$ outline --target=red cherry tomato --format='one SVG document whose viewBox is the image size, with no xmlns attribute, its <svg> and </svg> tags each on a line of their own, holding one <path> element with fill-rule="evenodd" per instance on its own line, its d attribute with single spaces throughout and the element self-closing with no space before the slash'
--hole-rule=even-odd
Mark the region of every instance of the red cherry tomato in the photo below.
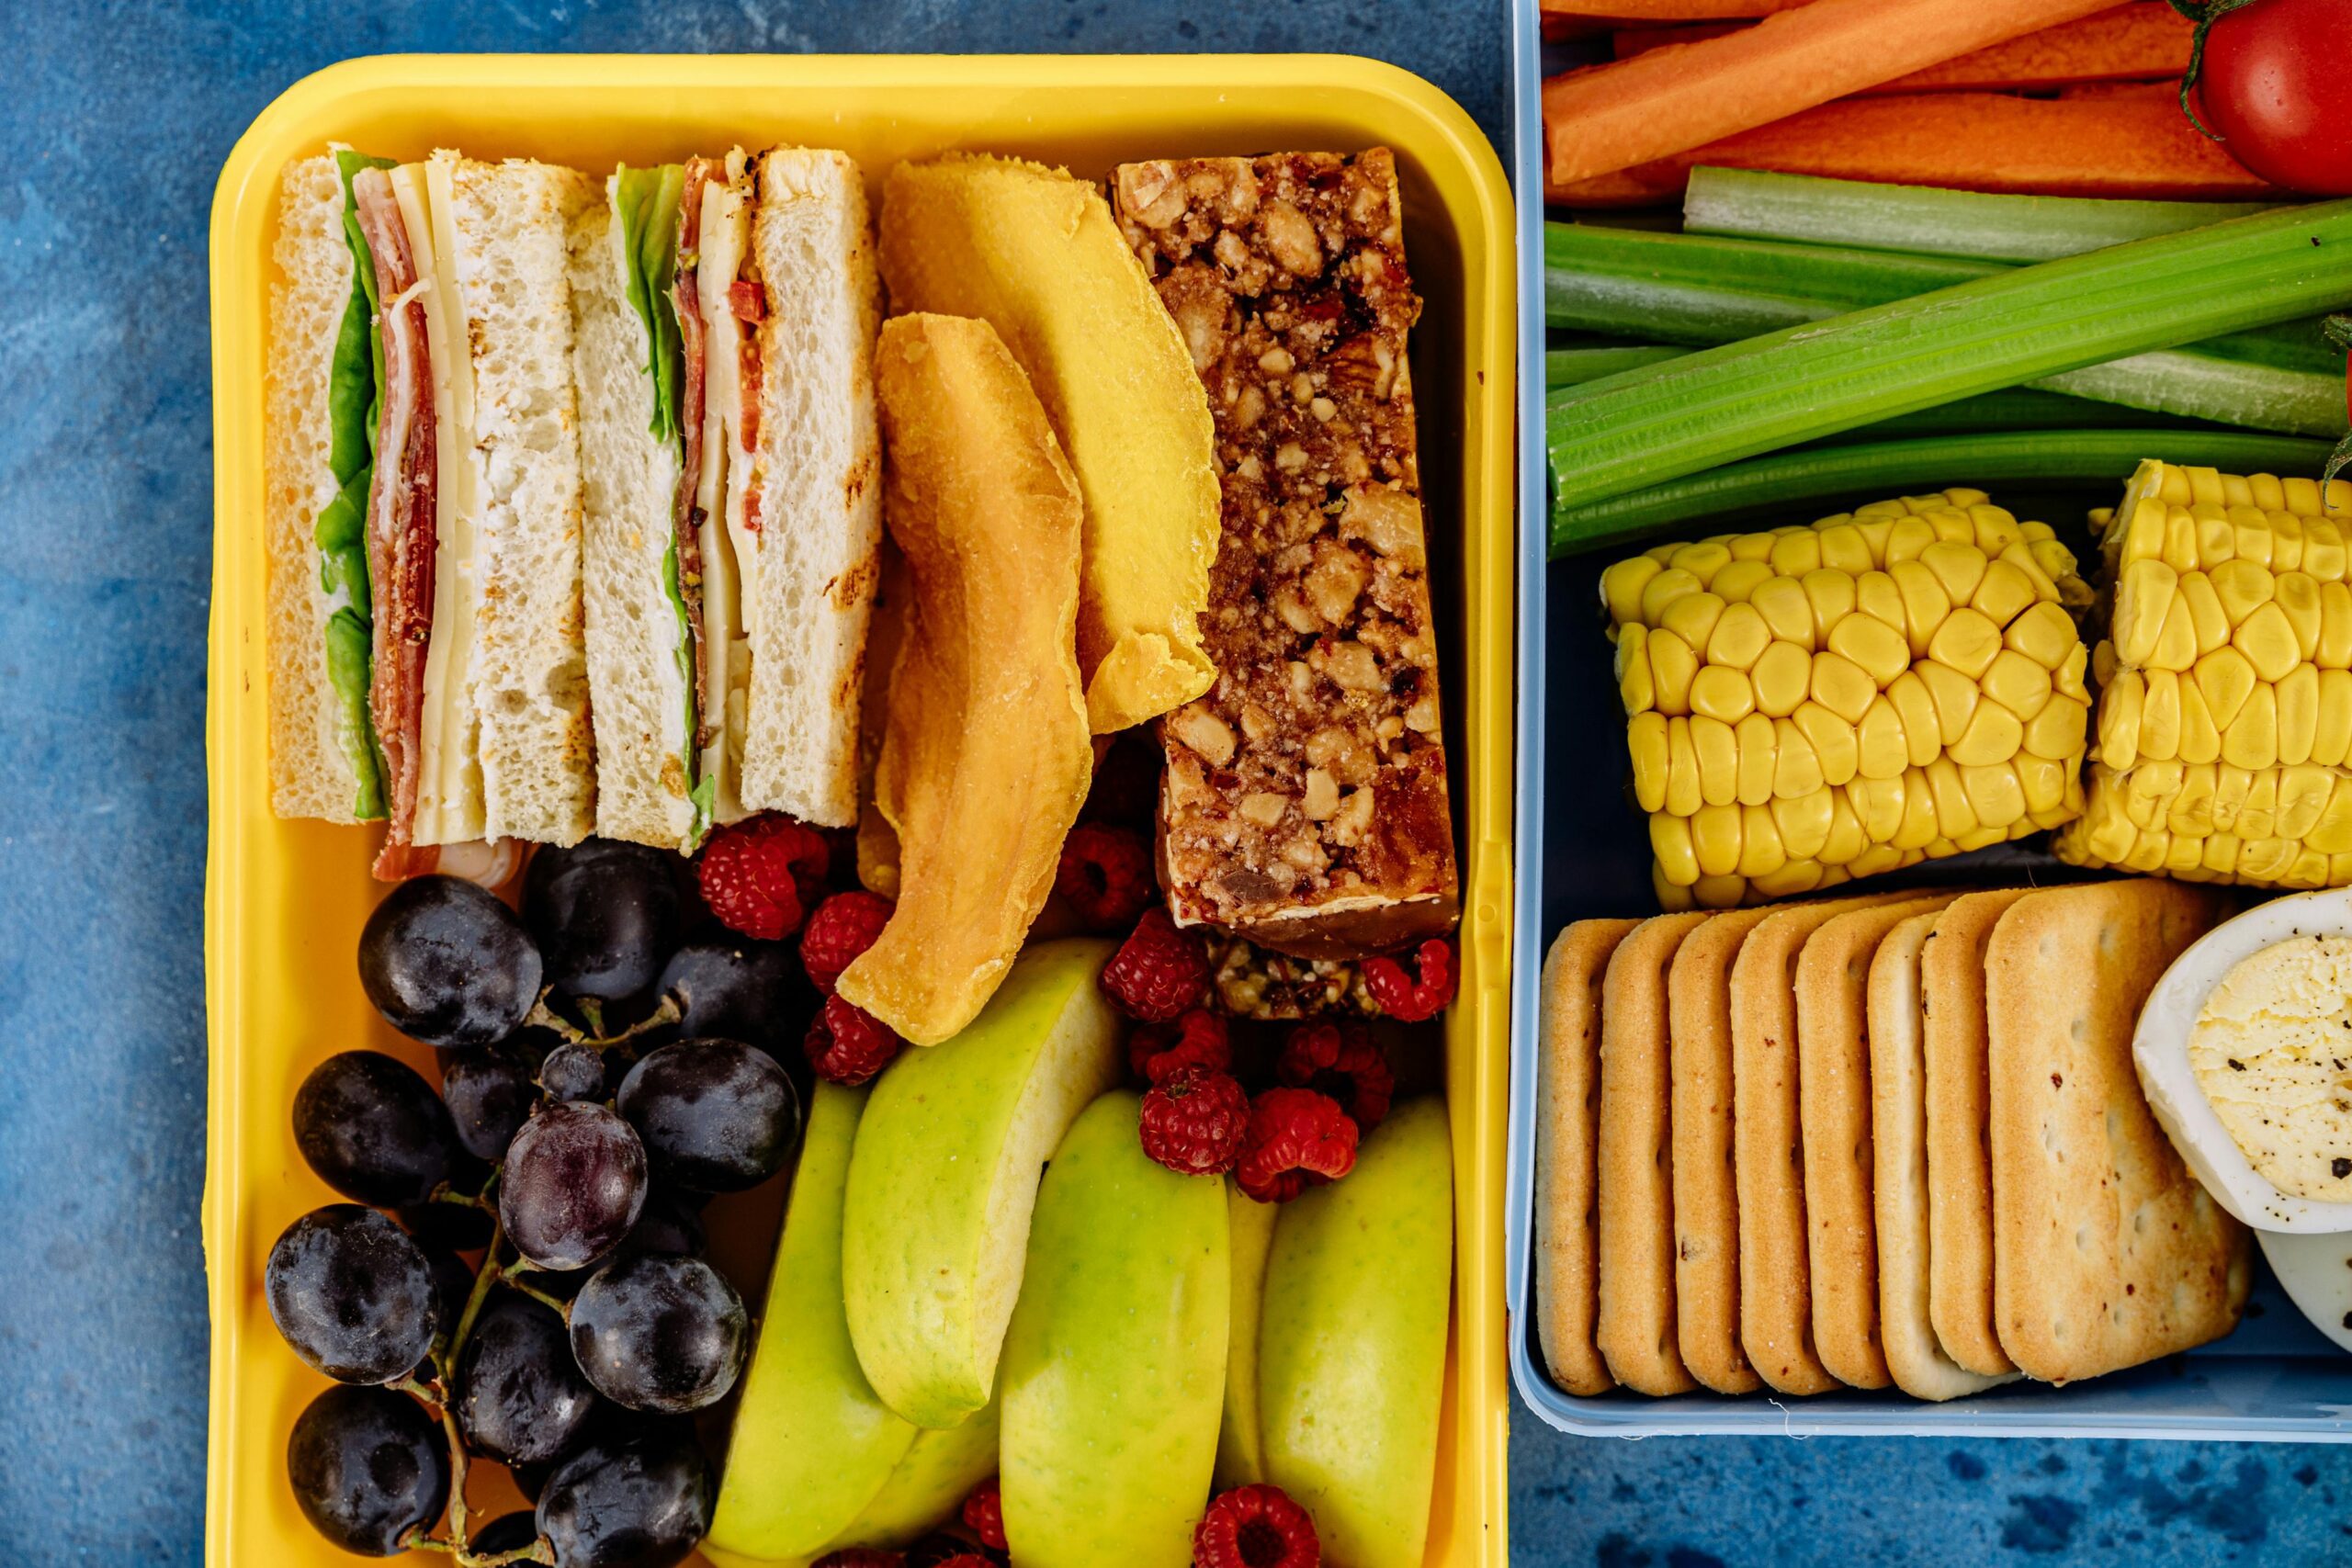
<svg viewBox="0 0 2352 1568">
<path fill-rule="evenodd" d="M 2221 17 L 2207 35 L 2197 91 L 2201 117 L 2236 159 L 2259 176 L 2284 187 L 2312 195 L 2352 195 L 2352 0 L 2256 0 Z"/>
</svg>

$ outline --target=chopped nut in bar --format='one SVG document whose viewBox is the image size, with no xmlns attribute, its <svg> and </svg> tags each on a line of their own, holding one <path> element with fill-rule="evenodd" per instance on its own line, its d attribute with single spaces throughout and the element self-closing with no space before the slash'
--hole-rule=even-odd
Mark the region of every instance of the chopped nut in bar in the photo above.
<svg viewBox="0 0 2352 1568">
<path fill-rule="evenodd" d="M 1161 805 L 1160 857 L 1177 921 L 1224 929 L 1264 948 L 1306 959 L 1360 958 L 1452 929 L 1458 894 L 1405 340 L 1420 307 L 1406 273 L 1393 154 L 1377 148 L 1351 158 L 1325 152 L 1163 161 L 1122 165 L 1114 179 L 1114 209 L 1188 345 L 1216 420 L 1223 531 L 1201 630 L 1217 682 L 1161 722 L 1169 762 Z"/>
</svg>

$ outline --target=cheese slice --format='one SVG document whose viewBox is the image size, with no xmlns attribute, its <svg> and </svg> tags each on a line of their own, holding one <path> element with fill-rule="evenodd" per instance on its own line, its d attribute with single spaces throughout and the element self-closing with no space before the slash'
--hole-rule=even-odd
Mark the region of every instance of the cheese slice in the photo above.
<svg viewBox="0 0 2352 1568">
<path fill-rule="evenodd" d="M 740 792 L 752 648 L 751 619 L 756 597 L 744 592 L 745 575 L 756 568 L 756 537 L 748 527 L 747 501 L 754 455 L 746 444 L 741 356 L 748 334 L 730 306 L 729 288 L 741 275 L 750 221 L 744 152 L 739 148 L 729 153 L 726 182 L 711 181 L 702 191 L 696 282 L 698 305 L 704 326 L 704 424 L 696 505 L 701 514 L 702 645 L 709 669 L 713 712 L 701 716 L 707 740 L 699 760 L 698 778 L 716 781 L 711 802 L 713 821 L 727 824 L 745 816 Z"/>
<path fill-rule="evenodd" d="M 472 440 L 474 385 L 468 327 L 455 270 L 454 153 L 437 152 L 424 164 L 403 164 L 389 176 L 410 239 L 425 305 L 435 421 L 436 470 L 436 547 L 433 615 L 424 676 L 421 724 L 419 787 L 413 840 L 423 845 L 466 842 L 481 837 L 483 811 L 478 718 L 471 696 L 470 664 L 478 590 L 477 523 L 480 513 L 480 479 Z"/>
</svg>

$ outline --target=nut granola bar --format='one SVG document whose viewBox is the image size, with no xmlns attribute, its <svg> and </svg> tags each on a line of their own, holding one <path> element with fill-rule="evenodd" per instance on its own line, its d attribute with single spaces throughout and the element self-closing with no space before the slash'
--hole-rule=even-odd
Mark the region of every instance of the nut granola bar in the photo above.
<svg viewBox="0 0 2352 1568">
<path fill-rule="evenodd" d="M 1393 154 L 1376 148 L 1352 158 L 1320 152 L 1147 162 L 1120 166 L 1112 184 L 1115 213 L 1186 341 L 1214 415 L 1222 489 L 1222 538 L 1200 630 L 1219 678 L 1208 693 L 1167 716 L 1159 853 L 1175 919 L 1230 931 L 1266 949 L 1310 959 L 1357 958 L 1451 930 L 1458 897 L 1405 340 L 1420 307 L 1405 269 Z"/>
</svg>

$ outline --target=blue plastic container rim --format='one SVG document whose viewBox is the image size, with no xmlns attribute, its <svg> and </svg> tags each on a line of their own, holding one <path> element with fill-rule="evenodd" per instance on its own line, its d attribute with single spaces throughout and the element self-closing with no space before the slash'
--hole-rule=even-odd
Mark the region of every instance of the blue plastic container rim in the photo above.
<svg viewBox="0 0 2352 1568">
<path fill-rule="evenodd" d="M 1510 164 L 1517 202 L 1520 272 L 1518 737 L 1510 1060 L 1505 1204 L 1508 1340 L 1513 1385 L 1523 1403 L 1551 1427 L 1573 1435 L 1633 1438 L 1668 1435 L 2018 1437 L 2352 1442 L 2352 1359 L 2333 1352 L 2266 1276 L 2253 1308 L 2262 1314 L 2213 1348 L 2065 1389 L 2015 1383 L 1967 1400 L 1938 1405 L 1894 1393 L 1849 1393 L 1804 1399 L 1690 1394 L 1657 1400 L 1622 1393 L 1589 1399 L 1560 1391 L 1539 1362 L 1531 1312 L 1534 1111 L 1541 966 L 1548 934 L 1544 927 L 1548 502 L 1544 408 L 1542 40 L 1538 0 L 1513 0 L 1513 145 Z"/>
</svg>

